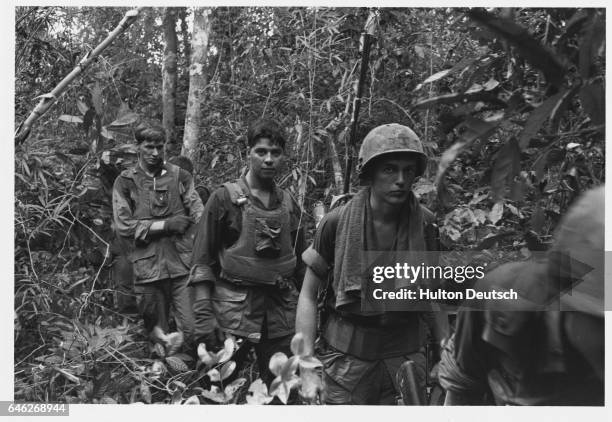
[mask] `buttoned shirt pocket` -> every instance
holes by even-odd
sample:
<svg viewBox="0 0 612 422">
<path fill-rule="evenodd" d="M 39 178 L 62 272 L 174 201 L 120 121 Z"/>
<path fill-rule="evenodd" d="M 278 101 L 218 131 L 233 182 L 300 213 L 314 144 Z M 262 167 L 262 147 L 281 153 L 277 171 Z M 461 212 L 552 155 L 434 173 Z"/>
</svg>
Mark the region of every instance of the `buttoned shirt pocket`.
<svg viewBox="0 0 612 422">
<path fill-rule="evenodd" d="M 247 288 L 238 286 L 226 287 L 220 284 L 215 285 L 212 297 L 213 306 L 219 325 L 223 328 L 233 330 L 239 328 L 243 317 L 247 309 L 247 296 L 248 292 Z"/>
<path fill-rule="evenodd" d="M 159 186 L 154 189 L 150 190 L 150 209 L 152 217 L 162 217 L 166 216 L 169 212 L 170 206 L 170 198 L 169 189 L 164 186 Z"/>
</svg>

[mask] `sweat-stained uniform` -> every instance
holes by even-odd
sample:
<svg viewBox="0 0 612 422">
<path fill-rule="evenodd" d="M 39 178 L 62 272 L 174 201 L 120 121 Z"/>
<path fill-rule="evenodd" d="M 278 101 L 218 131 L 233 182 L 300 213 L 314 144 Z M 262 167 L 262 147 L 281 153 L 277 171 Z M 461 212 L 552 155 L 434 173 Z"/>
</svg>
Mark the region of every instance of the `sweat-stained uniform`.
<svg viewBox="0 0 612 422">
<path fill-rule="evenodd" d="M 197 275 L 197 282 L 208 282 L 212 284 L 212 302 L 216 321 L 223 331 L 244 338 L 254 346 L 263 379 L 269 378 L 268 361 L 272 354 L 279 351 L 290 354 L 289 344 L 295 329 L 295 320 L 299 286 L 303 282 L 304 266 L 298 258 L 305 248 L 300 221 L 300 208 L 288 192 L 275 186 L 270 197 L 270 206 L 266 207 L 257 197 L 251 195 L 246 181 L 244 177 L 235 183 L 227 184 L 213 192 L 208 201 L 198 227 L 194 247 L 192 272 Z M 209 328 L 204 321 L 198 321 L 196 309 L 196 337 L 206 334 Z M 275 242 L 276 252 L 266 252 L 266 247 Z"/>
<path fill-rule="evenodd" d="M 341 254 L 350 254 L 354 251 L 379 251 L 374 234 L 366 247 L 364 239 L 361 244 L 352 239 L 349 245 L 342 245 L 351 231 L 361 222 L 365 227 L 360 227 L 364 232 L 373 231 L 373 220 L 367 216 L 372 211 L 369 207 L 369 189 L 364 189 L 346 204 L 333 210 L 324 217 L 319 226 L 312 245 L 303 254 L 303 261 L 326 285 L 327 290 L 325 308 L 329 315 L 322 329 L 322 342 L 317 345 L 316 355 L 324 364 L 325 380 L 327 387 L 327 404 L 339 404 L 396 405 L 399 397 L 396 375 L 400 366 L 409 359 L 414 362 L 419 385 L 419 397 L 424 400 L 426 362 L 424 351 L 425 337 L 425 318 L 431 318 L 431 313 L 411 311 L 388 311 L 381 314 L 371 315 L 361 311 L 361 295 L 366 294 L 364 287 L 357 294 L 349 289 L 351 277 L 337 268 L 340 264 L 347 267 L 359 264 L 343 258 Z M 405 216 L 405 224 L 411 227 L 406 235 L 410 240 L 403 243 L 417 245 L 420 251 L 425 251 L 425 242 L 422 222 L 428 222 L 433 216 L 419 205 L 411 194 L 411 209 Z M 354 201 L 360 201 L 368 210 L 366 217 L 346 218 Z M 420 223 L 411 225 L 406 222 L 411 218 Z M 342 224 L 347 224 L 354 228 L 345 229 Z"/>
<path fill-rule="evenodd" d="M 149 229 L 154 222 L 166 219 L 172 216 L 185 215 L 192 217 L 197 223 L 203 211 L 203 205 L 194 187 L 192 176 L 187 172 L 172 164 L 164 164 L 158 176 L 150 177 L 137 165 L 122 172 L 116 179 L 113 189 L 113 206 L 115 226 L 118 234 L 133 241 L 131 256 L 133 266 L 135 291 L 138 297 L 138 305 L 148 331 L 152 330 L 155 325 L 159 325 L 164 331 L 168 331 L 168 313 L 171 302 L 175 311 L 177 327 L 189 340 L 193 333 L 193 311 L 187 285 L 195 228 L 193 223 L 184 234 L 149 234 Z"/>
</svg>

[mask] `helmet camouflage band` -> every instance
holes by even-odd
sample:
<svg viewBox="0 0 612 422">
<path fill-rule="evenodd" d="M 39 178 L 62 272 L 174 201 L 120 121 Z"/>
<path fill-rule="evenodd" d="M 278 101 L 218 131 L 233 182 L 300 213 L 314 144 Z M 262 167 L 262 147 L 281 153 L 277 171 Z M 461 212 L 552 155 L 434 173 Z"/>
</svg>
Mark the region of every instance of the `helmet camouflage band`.
<svg viewBox="0 0 612 422">
<path fill-rule="evenodd" d="M 375 158 L 384 154 L 395 153 L 412 153 L 418 156 L 419 162 L 419 167 L 417 170 L 417 176 L 423 175 L 427 162 L 427 157 L 424 152 L 422 144 L 417 135 L 408 127 L 395 123 L 378 126 L 370 131 L 364 139 L 360 148 L 357 169 L 360 177 L 363 177 L 368 164 Z"/>
</svg>

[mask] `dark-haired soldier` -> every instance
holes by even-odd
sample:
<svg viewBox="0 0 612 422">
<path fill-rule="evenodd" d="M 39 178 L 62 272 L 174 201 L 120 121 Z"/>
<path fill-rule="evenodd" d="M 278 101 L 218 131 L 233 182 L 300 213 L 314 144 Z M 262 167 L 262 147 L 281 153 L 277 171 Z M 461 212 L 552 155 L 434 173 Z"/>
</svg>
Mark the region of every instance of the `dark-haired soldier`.
<svg viewBox="0 0 612 422">
<path fill-rule="evenodd" d="M 365 138 L 359 152 L 359 176 L 366 186 L 344 205 L 329 212 L 319 224 L 313 243 L 302 255 L 307 268 L 298 306 L 296 330 L 304 335 L 307 351 L 313 354 L 316 335 L 317 302 L 319 289 L 323 286 L 327 291 L 325 306 L 329 315 L 322 329 L 320 346 L 317 350 L 317 356 L 324 364 L 327 404 L 395 405 L 404 389 L 398 384 L 396 374 L 407 361 L 414 367 L 414 389 L 408 394 L 417 398 L 409 404 L 424 404 L 426 360 L 424 350 L 426 326 L 430 325 L 436 340 L 442 339 L 446 327 L 439 324 L 446 317 L 441 312 L 438 319 L 428 312 L 369 310 L 362 306 L 371 285 L 360 269 L 366 257 L 374 251 L 383 252 L 388 256 L 408 250 L 417 254 L 426 251 L 425 225 L 434 216 L 420 204 L 412 191 L 413 181 L 424 172 L 427 160 L 420 140 L 410 128 L 399 124 L 386 124 L 373 129 Z"/>
<path fill-rule="evenodd" d="M 303 267 L 296 257 L 304 250 L 302 231 L 300 227 L 300 208 L 288 192 L 278 187 L 274 180 L 284 159 L 285 139 L 282 131 L 277 124 L 267 120 L 259 120 L 250 125 L 247 133 L 249 169 L 245 176 L 225 184 L 213 192 L 206 206 L 198 227 L 194 248 L 191 283 L 196 290 L 194 309 L 196 317 L 196 336 L 210 348 L 216 346 L 215 319 L 222 331 L 244 338 L 254 347 L 262 379 L 269 384 L 273 376 L 268 368 L 269 358 L 276 352 L 290 353 L 289 345 L 293 334 L 299 286 L 303 277 Z"/>
<path fill-rule="evenodd" d="M 475 310 L 461 310 L 458 315 L 456 332 L 444 349 L 439 371 L 440 384 L 447 390 L 445 405 L 468 405 L 491 404 L 504 405 L 591 406 L 604 406 L 604 269 L 603 265 L 604 243 L 604 186 L 586 192 L 571 208 L 559 223 L 551 250 L 544 259 L 509 263 L 497 267 L 482 280 L 483 287 L 514 289 L 521 295 L 511 309 L 486 301 Z"/>
<path fill-rule="evenodd" d="M 194 321 L 191 298 L 188 292 L 187 284 L 195 227 L 204 208 L 194 186 L 191 175 L 177 166 L 164 162 L 165 135 L 163 128 L 140 125 L 135 132 L 139 160 L 135 166 L 123 171 L 116 179 L 113 189 L 113 208 L 116 230 L 122 236 L 133 240 L 132 258 L 134 275 L 134 284 L 139 310 L 152 340 L 163 344 L 169 353 L 175 352 L 186 338 L 189 342 L 193 341 L 193 327 Z M 170 306 L 173 306 L 178 332 L 169 334 L 168 317 Z"/>
</svg>

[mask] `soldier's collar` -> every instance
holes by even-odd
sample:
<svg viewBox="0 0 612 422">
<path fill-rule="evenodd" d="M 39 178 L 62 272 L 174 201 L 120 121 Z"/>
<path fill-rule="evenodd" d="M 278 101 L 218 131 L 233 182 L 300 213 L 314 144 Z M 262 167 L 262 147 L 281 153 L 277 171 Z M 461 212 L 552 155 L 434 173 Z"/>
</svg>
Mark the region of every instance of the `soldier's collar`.
<svg viewBox="0 0 612 422">
<path fill-rule="evenodd" d="M 160 171 L 159 175 L 150 175 L 146 170 L 142 168 L 139 162 L 136 163 L 132 170 L 132 173 L 135 174 L 140 171 L 148 177 L 154 178 L 163 176 L 168 172 L 165 160 Z"/>
</svg>

